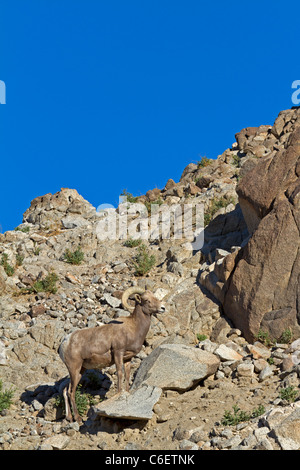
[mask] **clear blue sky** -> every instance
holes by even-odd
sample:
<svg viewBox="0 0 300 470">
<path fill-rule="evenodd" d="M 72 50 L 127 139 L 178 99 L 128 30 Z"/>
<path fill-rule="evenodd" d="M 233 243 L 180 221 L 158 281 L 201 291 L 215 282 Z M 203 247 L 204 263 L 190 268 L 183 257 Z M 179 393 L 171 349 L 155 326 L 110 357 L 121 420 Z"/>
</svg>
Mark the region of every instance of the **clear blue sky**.
<svg viewBox="0 0 300 470">
<path fill-rule="evenodd" d="M 249 2 L 233 0 L 208 2 L 199 0 L 2 0 L 0 15 L 0 79 L 6 83 L 6 105 L 0 105 L 0 148 L 1 152 L 0 223 L 3 232 L 21 223 L 23 213 L 35 197 L 67 187 L 74 188 L 95 206 L 105 203 L 117 204 L 118 196 L 124 188 L 136 196 L 156 187 L 163 188 L 169 177 L 178 181 L 185 166 L 205 156 L 215 158 L 234 142 L 234 134 L 244 127 L 273 123 L 280 110 L 291 108 L 291 83 L 300 78 L 300 1 L 256 0 Z"/>
</svg>

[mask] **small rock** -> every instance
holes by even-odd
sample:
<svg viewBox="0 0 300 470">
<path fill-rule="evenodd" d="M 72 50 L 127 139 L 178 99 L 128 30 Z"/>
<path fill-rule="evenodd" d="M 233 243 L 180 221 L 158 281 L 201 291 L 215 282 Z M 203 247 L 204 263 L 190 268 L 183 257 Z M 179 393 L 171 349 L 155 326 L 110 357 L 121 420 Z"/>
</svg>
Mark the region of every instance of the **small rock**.
<svg viewBox="0 0 300 470">
<path fill-rule="evenodd" d="M 121 306 L 121 300 L 108 293 L 104 293 L 102 298 L 106 301 L 106 303 L 112 307 L 117 308 Z"/>
<path fill-rule="evenodd" d="M 283 358 L 281 365 L 281 369 L 282 371 L 286 371 L 290 370 L 294 366 L 294 362 L 292 357 L 291 356 L 287 356 Z"/>
<path fill-rule="evenodd" d="M 254 365 L 251 363 L 243 362 L 237 366 L 237 372 L 240 377 L 252 377 L 254 372 Z"/>
<path fill-rule="evenodd" d="M 65 277 L 67 281 L 73 284 L 78 284 L 80 283 L 79 279 L 75 276 L 69 273 L 67 273 Z"/>
<path fill-rule="evenodd" d="M 191 431 L 188 430 L 184 427 L 180 426 L 176 428 L 173 435 L 173 439 L 178 440 L 189 439 L 191 435 Z"/>
<path fill-rule="evenodd" d="M 273 375 L 273 368 L 269 365 L 268 365 L 260 372 L 259 377 L 259 381 L 261 382 L 265 380 L 267 378 Z"/>
<path fill-rule="evenodd" d="M 123 271 L 127 268 L 127 264 L 125 263 L 121 263 L 115 266 L 114 267 L 113 269 L 115 273 L 119 273 Z"/>
<path fill-rule="evenodd" d="M 197 445 L 193 442 L 189 440 L 185 439 L 180 442 L 179 447 L 182 450 L 197 450 L 199 449 Z"/>
<path fill-rule="evenodd" d="M 264 437 L 263 439 L 259 441 L 257 445 L 254 446 L 254 450 L 274 450 L 272 445 L 270 441 L 267 437 Z"/>
<path fill-rule="evenodd" d="M 6 347 L 4 341 L 3 342 L 0 338 L 0 365 L 5 365 L 7 364 Z"/>
<path fill-rule="evenodd" d="M 35 411 L 39 411 L 43 409 L 43 405 L 37 400 L 33 400 L 32 405 L 32 406 Z"/>
<path fill-rule="evenodd" d="M 44 305 L 40 304 L 38 305 L 33 305 L 31 308 L 30 314 L 32 318 L 34 318 L 40 315 L 42 315 L 46 313 L 46 309 Z"/>
<path fill-rule="evenodd" d="M 164 411 L 159 404 L 156 404 L 153 409 L 156 415 L 157 422 L 160 423 L 168 421 L 171 417 L 171 413 L 167 411 Z"/>
<path fill-rule="evenodd" d="M 260 373 L 264 368 L 268 366 L 268 362 L 264 359 L 260 358 L 253 361 L 254 366 L 254 370 L 256 373 Z"/>
<path fill-rule="evenodd" d="M 48 449 L 50 445 L 53 450 L 61 450 L 66 448 L 70 441 L 70 438 L 67 436 L 60 434 L 58 435 L 52 436 L 46 439 L 42 444 L 43 448 L 45 445 Z"/>
<path fill-rule="evenodd" d="M 292 351 L 299 350 L 300 350 L 300 338 L 297 339 L 290 344 L 290 348 Z"/>
<path fill-rule="evenodd" d="M 57 406 L 55 397 L 52 397 L 45 403 L 44 408 L 44 419 L 48 421 L 56 421 L 57 419 L 61 419 L 63 416 L 63 412 L 62 408 Z"/>
<path fill-rule="evenodd" d="M 221 344 L 214 352 L 214 354 L 218 356 L 221 360 L 222 361 L 238 361 L 244 358 L 243 357 L 243 356 L 231 348 L 223 344 Z"/>
<path fill-rule="evenodd" d="M 238 446 L 241 442 L 242 440 L 240 436 L 238 435 L 236 435 L 232 437 L 222 442 L 222 440 L 219 444 L 218 446 L 221 450 L 222 449 L 230 448 Z"/>
<path fill-rule="evenodd" d="M 258 359 L 262 358 L 266 360 L 271 356 L 271 352 L 270 349 L 269 349 L 261 343 L 260 342 L 256 342 L 252 345 L 253 344 L 247 344 L 246 349 L 247 352 L 251 353 L 254 359 Z"/>
</svg>

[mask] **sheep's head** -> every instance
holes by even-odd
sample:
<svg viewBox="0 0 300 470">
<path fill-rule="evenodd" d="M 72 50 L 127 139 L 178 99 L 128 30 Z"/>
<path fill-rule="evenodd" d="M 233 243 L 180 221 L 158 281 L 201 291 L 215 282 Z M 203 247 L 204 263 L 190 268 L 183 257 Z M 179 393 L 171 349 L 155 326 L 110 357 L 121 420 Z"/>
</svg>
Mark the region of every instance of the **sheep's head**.
<svg viewBox="0 0 300 470">
<path fill-rule="evenodd" d="M 133 312 L 134 308 L 128 302 L 129 297 L 134 294 L 135 301 L 141 305 L 143 312 L 147 315 L 151 315 L 157 313 L 162 313 L 165 311 L 165 307 L 159 299 L 157 299 L 151 291 L 135 286 L 135 287 L 130 288 L 125 291 L 122 297 L 122 306 L 131 312 Z"/>
</svg>

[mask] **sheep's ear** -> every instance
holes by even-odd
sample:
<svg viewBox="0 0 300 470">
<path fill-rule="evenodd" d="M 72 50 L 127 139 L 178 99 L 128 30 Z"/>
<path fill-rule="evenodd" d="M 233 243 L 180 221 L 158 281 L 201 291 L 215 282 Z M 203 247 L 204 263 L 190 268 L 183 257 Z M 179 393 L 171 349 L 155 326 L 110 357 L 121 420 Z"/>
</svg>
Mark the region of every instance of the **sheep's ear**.
<svg viewBox="0 0 300 470">
<path fill-rule="evenodd" d="M 135 294 L 135 298 L 136 302 L 141 303 L 141 298 L 140 294 Z"/>
</svg>

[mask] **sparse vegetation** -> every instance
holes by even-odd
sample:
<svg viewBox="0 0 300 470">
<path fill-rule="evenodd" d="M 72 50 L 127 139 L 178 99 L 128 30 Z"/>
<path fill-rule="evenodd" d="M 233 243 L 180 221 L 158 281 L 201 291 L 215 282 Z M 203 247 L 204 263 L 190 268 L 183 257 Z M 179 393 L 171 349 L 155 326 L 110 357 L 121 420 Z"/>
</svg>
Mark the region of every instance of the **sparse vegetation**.
<svg viewBox="0 0 300 470">
<path fill-rule="evenodd" d="M 33 253 L 35 256 L 38 256 L 40 252 L 41 248 L 37 246 L 36 242 L 34 242 L 34 246 Z"/>
<path fill-rule="evenodd" d="M 237 183 L 239 183 L 240 179 L 241 179 L 240 175 L 238 171 L 237 170 L 233 176 L 236 178 Z"/>
<path fill-rule="evenodd" d="M 131 248 L 133 248 L 139 246 L 142 242 L 142 240 L 140 239 L 136 239 L 130 238 L 124 242 L 124 246 Z"/>
<path fill-rule="evenodd" d="M 200 342 L 206 340 L 207 338 L 207 336 L 203 334 L 199 334 L 199 332 L 196 336 L 198 341 Z"/>
<path fill-rule="evenodd" d="M 215 198 L 210 202 L 210 206 L 208 210 L 204 213 L 204 225 L 206 226 L 209 224 L 213 217 L 219 209 L 227 207 L 230 204 L 236 204 L 236 202 L 233 197 L 229 199 L 225 198 L 226 197 L 222 197 L 220 198 Z"/>
<path fill-rule="evenodd" d="M 82 386 L 83 385 L 79 384 L 76 390 L 75 395 L 75 400 L 79 415 L 83 417 L 86 413 L 89 407 L 95 404 L 95 401 L 92 395 L 82 392 Z M 55 405 L 64 409 L 65 409 L 65 404 L 62 395 L 58 395 L 56 398 Z"/>
<path fill-rule="evenodd" d="M 232 160 L 233 167 L 234 166 L 238 168 L 240 165 L 240 159 L 241 161 L 240 155 L 239 157 L 236 153 L 236 155 L 233 155 Z"/>
<path fill-rule="evenodd" d="M 262 415 L 265 411 L 265 409 L 263 405 L 259 405 L 259 407 L 251 412 L 242 411 L 238 406 L 239 405 L 233 405 L 233 413 L 230 411 L 226 410 L 222 419 L 221 424 L 225 426 L 231 426 L 236 425 L 242 422 L 248 421 L 252 419 Z"/>
<path fill-rule="evenodd" d="M 16 265 L 17 267 L 21 266 L 24 260 L 24 256 L 23 256 L 19 254 L 17 254 L 16 257 Z"/>
<path fill-rule="evenodd" d="M 202 168 L 206 167 L 212 163 L 212 160 L 204 156 L 205 157 L 201 157 L 201 160 L 197 162 L 198 168 Z"/>
<path fill-rule="evenodd" d="M 59 278 L 55 272 L 50 272 L 44 279 L 40 279 L 34 282 L 34 284 L 30 287 L 21 288 L 20 291 L 21 294 L 26 294 L 44 292 L 51 293 L 55 294 L 57 292 L 57 288 L 56 284 Z"/>
<path fill-rule="evenodd" d="M 141 244 L 139 247 L 138 253 L 135 259 L 134 265 L 135 269 L 135 274 L 138 276 L 142 276 L 148 273 L 156 263 L 156 259 L 154 255 L 150 255 L 148 250 L 145 244 Z"/>
<path fill-rule="evenodd" d="M 39 293 L 37 292 L 44 292 L 53 293 L 53 294 L 57 292 L 57 288 L 56 283 L 59 279 L 56 273 L 54 272 L 50 272 L 44 279 L 36 281 L 32 286 L 33 292 Z"/>
<path fill-rule="evenodd" d="M 67 249 L 65 253 L 64 254 L 64 259 L 67 263 L 75 265 L 80 265 L 84 258 L 84 254 L 79 245 L 76 250 L 72 252 L 71 250 Z"/>
<path fill-rule="evenodd" d="M 256 339 L 266 346 L 269 347 L 273 346 L 275 343 L 275 342 L 270 336 L 269 332 L 265 331 L 264 331 L 260 329 L 257 335 L 256 334 Z"/>
<path fill-rule="evenodd" d="M 283 400 L 288 401 L 286 402 L 291 403 L 295 402 L 295 401 L 298 396 L 298 390 L 295 389 L 294 386 L 290 386 L 280 389 L 280 398 Z"/>
<path fill-rule="evenodd" d="M 6 409 L 9 409 L 10 405 L 13 403 L 12 400 L 14 393 L 14 389 L 12 388 L 2 391 L 3 387 L 3 383 L 1 379 L 0 380 L 0 412 L 1 412 Z"/>
<path fill-rule="evenodd" d="M 291 342 L 292 338 L 292 332 L 291 328 L 286 328 L 283 332 L 279 340 L 280 343 L 289 344 Z"/>
<path fill-rule="evenodd" d="M 146 206 L 148 213 L 148 215 L 151 215 L 151 207 L 152 203 L 154 205 L 159 205 L 159 206 L 163 204 L 163 200 L 160 197 L 156 200 L 151 202 L 145 201 L 144 204 Z"/>
<path fill-rule="evenodd" d="M 13 275 L 15 271 L 14 267 L 11 266 L 8 262 L 8 256 L 5 252 L 2 256 L 0 264 L 3 266 L 5 272 L 9 277 Z"/>
<path fill-rule="evenodd" d="M 21 227 L 23 228 L 17 227 L 13 230 L 15 231 L 20 231 L 24 233 L 29 233 L 30 231 L 30 227 L 28 226 L 24 227 Z"/>
<path fill-rule="evenodd" d="M 120 195 L 127 198 L 127 202 L 132 203 L 136 203 L 138 201 L 138 197 L 133 196 L 131 193 L 127 192 L 127 191 L 125 188 Z"/>
</svg>

